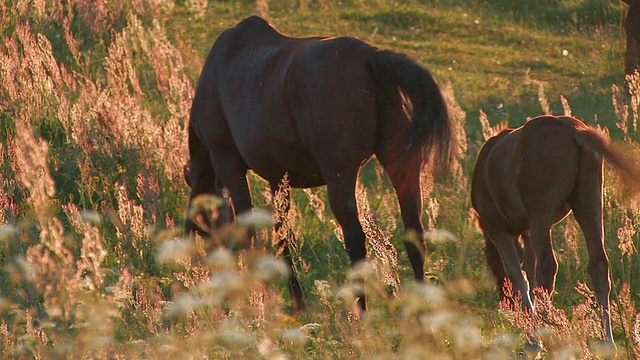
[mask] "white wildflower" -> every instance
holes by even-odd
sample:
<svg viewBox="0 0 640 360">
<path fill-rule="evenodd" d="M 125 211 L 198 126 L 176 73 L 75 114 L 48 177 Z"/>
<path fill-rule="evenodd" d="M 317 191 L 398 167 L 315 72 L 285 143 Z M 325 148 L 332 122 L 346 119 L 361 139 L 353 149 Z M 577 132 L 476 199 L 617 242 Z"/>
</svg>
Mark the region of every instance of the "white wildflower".
<svg viewBox="0 0 640 360">
<path fill-rule="evenodd" d="M 255 342 L 255 338 L 248 333 L 236 330 L 223 330 L 217 335 L 223 344 L 227 347 L 231 349 L 240 349 L 245 348 L 249 346 Z"/>
<path fill-rule="evenodd" d="M 253 209 L 239 215 L 237 221 L 238 225 L 243 226 L 256 228 L 260 228 L 271 227 L 273 224 L 273 220 L 272 216 L 270 212 L 262 209 Z"/>
<path fill-rule="evenodd" d="M 334 295 L 330 287 L 329 283 L 325 280 L 315 280 L 314 283 L 316 290 L 317 293 L 320 299 L 327 300 L 333 298 Z"/>
<path fill-rule="evenodd" d="M 454 323 L 456 315 L 450 311 L 446 310 L 431 313 L 427 313 L 420 316 L 420 324 L 429 331 L 433 333 L 438 333 L 442 332 L 451 327 Z"/>
<path fill-rule="evenodd" d="M 483 338 L 478 328 L 474 326 L 467 324 L 459 327 L 454 333 L 454 345 L 457 349 L 466 353 L 472 353 L 482 346 L 483 342 Z"/>
<path fill-rule="evenodd" d="M 265 256 L 260 258 L 254 262 L 251 266 L 252 270 L 255 274 L 260 280 L 265 281 L 277 280 L 281 278 L 287 277 L 289 274 L 289 268 L 287 264 L 282 260 L 269 256 Z"/>
<path fill-rule="evenodd" d="M 284 341 L 289 342 L 293 344 L 302 345 L 307 340 L 307 335 L 299 328 L 291 328 L 283 330 L 280 334 L 280 338 Z"/>
<path fill-rule="evenodd" d="M 218 269 L 227 270 L 231 270 L 236 268 L 237 264 L 237 260 L 231 251 L 227 248 L 217 248 L 211 252 L 206 261 L 207 265 Z"/>
<path fill-rule="evenodd" d="M 552 358 L 558 360 L 577 360 L 581 358 L 581 353 L 580 349 L 574 346 L 566 346 L 558 349 L 553 352 Z M 597 358 L 601 358 L 599 355 Z M 602 357 L 603 359 L 607 357 Z M 615 356 L 615 352 L 613 355 Z"/>
<path fill-rule="evenodd" d="M 158 252 L 156 256 L 159 263 L 164 264 L 170 263 L 175 261 L 181 258 L 188 257 L 195 253 L 196 248 L 193 241 L 188 240 L 184 239 L 180 240 L 167 241 L 161 244 Z"/>
<path fill-rule="evenodd" d="M 454 234 L 449 231 L 445 230 L 437 229 L 433 229 L 425 232 L 424 235 L 424 239 L 432 243 L 454 242 L 458 239 Z"/>
<path fill-rule="evenodd" d="M 102 220 L 102 216 L 98 213 L 96 211 L 88 210 L 82 210 L 84 211 L 80 211 L 80 217 L 85 221 L 94 225 L 98 225 L 101 224 Z"/>
<path fill-rule="evenodd" d="M 167 311 L 171 314 L 185 314 L 195 309 L 205 305 L 203 300 L 197 298 L 191 295 L 185 294 L 180 294 L 174 298 L 172 302 L 168 302 L 166 307 Z"/>
<path fill-rule="evenodd" d="M 347 278 L 352 281 L 355 280 L 360 280 L 365 281 L 374 277 L 375 277 L 375 270 L 373 266 L 367 261 L 361 261 L 352 266 L 350 270 Z"/>
<path fill-rule="evenodd" d="M 9 224 L 5 224 L 5 225 L 0 226 L 0 241 L 5 241 L 11 237 L 17 235 L 19 231 L 17 227 L 13 225 Z"/>
</svg>

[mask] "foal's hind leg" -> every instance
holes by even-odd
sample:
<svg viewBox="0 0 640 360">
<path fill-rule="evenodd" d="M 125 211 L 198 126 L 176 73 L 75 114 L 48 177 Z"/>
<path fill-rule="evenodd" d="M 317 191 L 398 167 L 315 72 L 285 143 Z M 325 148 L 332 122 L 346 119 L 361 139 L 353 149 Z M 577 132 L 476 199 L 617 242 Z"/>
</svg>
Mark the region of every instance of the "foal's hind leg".
<svg viewBox="0 0 640 360">
<path fill-rule="evenodd" d="M 398 198 L 405 230 L 409 236 L 414 236 L 414 239 L 405 240 L 404 243 L 416 280 L 420 281 L 424 280 L 424 267 L 425 253 L 426 249 L 424 239 L 424 229 L 421 221 L 422 205 L 422 201 L 420 185 L 420 172 L 422 164 L 422 155 L 419 151 L 410 156 L 406 161 L 402 162 L 391 156 L 378 156 L 379 160 L 385 169 L 395 189 Z"/>
<path fill-rule="evenodd" d="M 275 228 L 276 236 L 280 237 L 278 247 L 282 257 L 283 257 L 289 268 L 289 276 L 288 281 L 289 287 L 292 297 L 292 307 L 294 311 L 301 311 L 305 309 L 305 305 L 301 285 L 295 274 L 293 260 L 290 251 L 289 242 L 296 242 L 295 235 L 292 231 L 289 231 L 285 234 L 280 234 L 283 224 L 281 220 L 277 219 L 274 226 Z M 286 202 L 283 215 L 286 216 L 290 208 L 290 194 L 287 193 L 280 196 L 285 196 L 284 202 Z M 275 200 L 279 183 L 271 183 L 270 186 L 272 195 Z"/>
<path fill-rule="evenodd" d="M 490 269 L 502 298 L 505 297 L 504 289 L 505 281 L 507 278 L 504 265 L 497 248 L 489 238 L 485 234 L 485 258 Z M 515 237 L 514 244 L 519 261 L 524 266 L 528 279 L 533 272 L 527 269 L 527 264 L 535 264 L 535 255 L 531 248 L 524 249 L 520 243 L 518 237 Z M 526 246 L 528 242 L 529 236 L 528 232 L 526 232 L 521 235 Z"/>
<path fill-rule="evenodd" d="M 611 285 L 609 273 L 610 269 L 609 260 L 604 247 L 603 213 L 602 190 L 602 161 L 592 157 L 582 156 L 579 178 L 569 201 L 574 213 L 575 218 L 579 224 L 584 234 L 587 246 L 589 261 L 587 270 L 592 280 L 598 301 L 602 309 L 601 318 L 604 338 L 614 346 L 609 309 L 609 300 Z"/>
<path fill-rule="evenodd" d="M 532 289 L 541 286 L 551 295 L 554 291 L 558 265 L 552 245 L 551 230 L 551 219 L 540 219 L 536 217 L 530 217 L 530 235 L 529 246 L 526 245 L 527 248 L 534 248 L 535 256 L 527 256 L 527 261 L 525 268 L 529 277 L 530 285 Z M 526 254 L 530 255 L 530 250 L 526 250 Z"/>
<path fill-rule="evenodd" d="M 536 265 L 537 260 L 535 251 L 531 243 L 531 239 L 529 231 L 525 231 L 521 236 L 523 242 L 524 248 L 518 243 L 517 245 L 521 259 L 522 265 L 529 280 L 530 284 L 530 295 L 533 299 L 532 289 L 533 291 L 533 284 L 539 284 L 541 277 L 537 273 Z"/>
<path fill-rule="evenodd" d="M 495 254 L 493 250 L 499 254 L 499 259 L 504 266 L 504 273 L 511 282 L 513 287 L 514 293 L 521 296 L 521 303 L 524 309 L 532 313 L 533 309 L 533 305 L 530 298 L 529 291 L 529 284 L 521 269 L 520 258 L 517 247 L 517 235 L 511 234 L 504 230 L 495 229 L 490 226 L 483 225 L 485 237 L 492 245 L 486 247 L 492 250 L 491 254 Z"/>
<path fill-rule="evenodd" d="M 514 295 L 520 296 L 521 304 L 524 311 L 533 316 L 534 307 L 530 295 L 530 288 L 527 280 L 521 268 L 520 256 L 517 247 L 517 235 L 511 234 L 507 231 L 482 224 L 485 236 L 492 242 L 500 256 L 504 265 L 504 270 L 507 276 L 511 281 L 513 287 Z M 539 353 L 541 347 L 538 343 L 533 334 L 526 334 L 527 338 L 526 351 L 528 352 Z"/>
</svg>

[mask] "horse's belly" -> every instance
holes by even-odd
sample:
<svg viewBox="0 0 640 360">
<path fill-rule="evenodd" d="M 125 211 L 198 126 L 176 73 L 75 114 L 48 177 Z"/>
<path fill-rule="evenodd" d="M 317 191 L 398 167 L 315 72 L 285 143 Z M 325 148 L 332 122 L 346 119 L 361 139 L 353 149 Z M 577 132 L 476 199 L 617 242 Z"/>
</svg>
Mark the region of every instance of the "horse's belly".
<svg viewBox="0 0 640 360">
<path fill-rule="evenodd" d="M 261 177 L 271 183 L 279 182 L 286 175 L 291 186 L 297 188 L 304 188 L 320 186 L 326 184 L 318 163 L 314 157 L 299 143 L 273 143 L 266 147 L 241 150 L 243 157 L 249 168 Z"/>
<path fill-rule="evenodd" d="M 520 232 L 528 227 L 528 220 L 524 208 L 518 205 L 509 207 L 505 207 L 501 209 L 502 215 L 506 218 L 509 230 L 513 232 Z"/>
<path fill-rule="evenodd" d="M 554 218 L 553 220 L 553 224 L 555 224 L 563 220 L 568 216 L 571 211 L 571 208 L 569 204 L 564 204 L 562 208 L 556 213 Z"/>
<path fill-rule="evenodd" d="M 514 183 L 510 181 L 499 181 L 503 179 L 508 179 L 507 176 L 494 177 L 496 178 L 491 182 L 487 181 L 487 186 L 493 202 L 500 213 L 510 231 L 517 232 L 527 227 L 527 217 L 525 208 Z"/>
<path fill-rule="evenodd" d="M 261 177 L 271 183 L 275 183 L 281 181 L 285 175 L 288 179 L 290 186 L 296 188 L 307 188 L 325 185 L 325 181 L 319 169 L 313 164 L 306 164 L 302 166 L 293 166 L 282 164 L 279 166 L 273 166 L 273 164 L 261 163 L 248 166 Z"/>
</svg>

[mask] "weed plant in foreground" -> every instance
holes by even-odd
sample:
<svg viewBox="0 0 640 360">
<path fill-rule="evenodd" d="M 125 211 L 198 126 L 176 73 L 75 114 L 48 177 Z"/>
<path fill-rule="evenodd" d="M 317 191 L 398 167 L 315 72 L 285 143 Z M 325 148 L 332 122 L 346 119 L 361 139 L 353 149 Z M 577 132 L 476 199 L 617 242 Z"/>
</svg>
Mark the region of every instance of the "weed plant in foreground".
<svg viewBox="0 0 640 360">
<path fill-rule="evenodd" d="M 298 2 L 260 2 L 272 20 L 288 24 L 287 32 L 302 35 L 346 34 L 368 39 L 433 64 L 443 83 L 458 137 L 453 176 L 445 182 L 424 177 L 425 224 L 435 230 L 429 246 L 425 268 L 427 284 L 408 283 L 409 269 L 405 256 L 397 251 L 403 229 L 393 191 L 376 162 L 368 163 L 360 177 L 358 200 L 369 243 L 369 261 L 347 273 L 347 259 L 323 190 L 292 191 L 293 204 L 286 214 L 273 214 L 287 220 L 282 234 L 274 234 L 267 223 L 248 222 L 214 232 L 220 243 L 238 238 L 251 226 L 260 228 L 251 248 L 237 252 L 213 247 L 210 239 L 181 237 L 187 194 L 182 171 L 186 156 L 186 126 L 195 77 L 203 64 L 197 53 L 206 53 L 217 31 L 258 10 L 253 2 L 103 2 L 45 0 L 37 2 L 0 3 L 0 310 L 0 358 L 118 358 L 321 358 L 513 359 L 524 343 L 523 331 L 533 324 L 543 327 L 544 359 L 591 359 L 604 355 L 591 345 L 597 336 L 597 311 L 586 273 L 586 249 L 571 217 L 556 230 L 555 241 L 560 267 L 554 301 L 539 295 L 538 317 L 529 320 L 508 302 L 499 302 L 486 272 L 480 234 L 474 227 L 468 201 L 468 178 L 484 133 L 494 131 L 489 121 L 503 121 L 487 109 L 483 129 L 453 97 L 453 89 L 478 103 L 491 104 L 502 95 L 468 90 L 467 72 L 451 62 L 459 49 L 473 55 L 473 74 L 491 72 L 475 48 L 497 30 L 470 1 L 467 18 L 459 16 L 459 5 L 448 2 L 367 3 L 344 1 L 301 2 L 310 9 L 292 13 Z M 607 173 L 605 181 L 605 238 L 612 266 L 612 317 L 619 359 L 640 358 L 639 270 L 638 233 L 640 214 L 634 204 L 627 204 L 615 175 Z M 631 98 L 622 87 L 612 87 L 607 74 L 605 88 L 572 103 L 575 112 L 590 110 L 594 98 L 614 115 L 619 126 L 603 127 L 632 157 L 637 155 L 638 80 L 631 81 Z M 539 63 L 552 70 L 569 68 L 574 62 L 555 63 L 554 47 L 538 46 L 546 61 L 532 62 L 507 48 L 513 64 L 533 64 L 525 80 L 519 75 L 492 84 L 534 85 L 532 96 L 543 113 L 552 111 L 557 96 L 545 97 L 551 86 L 541 87 Z M 309 302 L 307 313 L 290 315 L 284 266 L 273 244 L 291 229 L 299 236 L 293 258 Z M 262 181 L 252 176 L 252 190 L 257 206 L 279 208 Z M 357 279 L 363 279 L 370 304 L 367 314 L 354 312 Z M 421 39 L 422 32 L 443 36 L 460 35 L 455 47 L 443 47 Z M 514 34 L 530 43 L 531 29 L 508 21 L 500 30 L 516 27 Z M 556 34 L 543 44 L 564 40 L 594 42 L 573 31 L 565 37 Z M 507 109 L 522 106 L 519 91 L 503 100 Z M 394 17 L 416 21 L 414 30 L 401 28 Z M 589 65 L 600 73 L 612 72 L 602 62 Z M 561 109 L 570 112 L 568 93 Z M 564 80 L 576 71 L 561 71 Z M 205 198 L 214 213 L 216 202 Z M 450 39 L 437 38 L 443 44 L 454 44 Z M 545 36 L 544 28 L 535 29 L 536 35 Z M 477 17 L 481 26 L 471 25 Z"/>
</svg>

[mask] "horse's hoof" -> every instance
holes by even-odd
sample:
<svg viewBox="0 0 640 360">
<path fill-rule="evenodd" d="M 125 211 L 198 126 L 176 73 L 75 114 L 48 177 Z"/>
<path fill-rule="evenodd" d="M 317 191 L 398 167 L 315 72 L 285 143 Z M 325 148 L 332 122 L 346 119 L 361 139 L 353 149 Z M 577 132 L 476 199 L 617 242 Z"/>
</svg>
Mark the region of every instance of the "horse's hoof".
<svg viewBox="0 0 640 360">
<path fill-rule="evenodd" d="M 595 356 L 600 359 L 614 359 L 617 354 L 617 347 L 613 341 L 597 341 L 599 342 L 589 345 Z"/>
<path fill-rule="evenodd" d="M 532 342 L 527 342 L 525 345 L 523 352 L 519 353 L 521 359 L 525 359 L 529 360 L 536 359 L 540 358 L 540 357 L 542 350 L 542 345 L 535 341 Z"/>
</svg>

